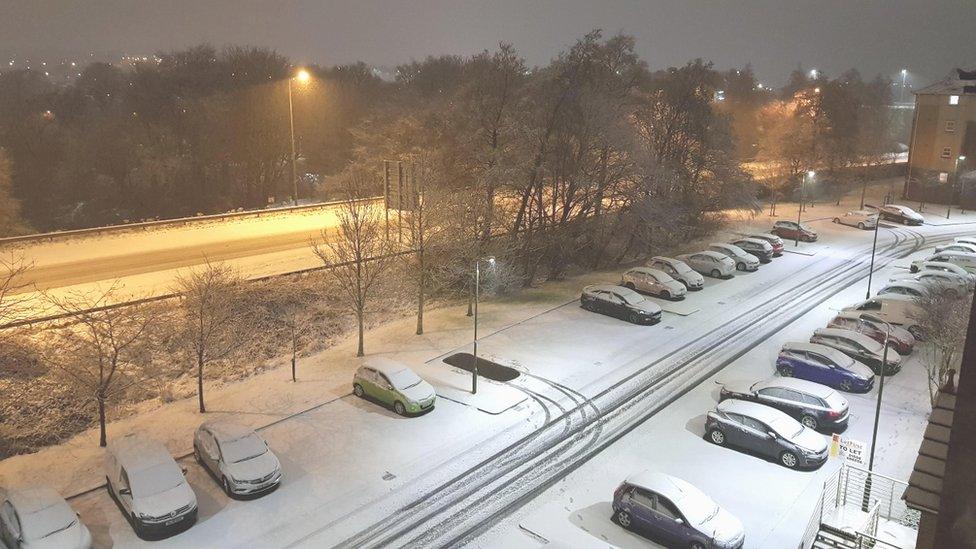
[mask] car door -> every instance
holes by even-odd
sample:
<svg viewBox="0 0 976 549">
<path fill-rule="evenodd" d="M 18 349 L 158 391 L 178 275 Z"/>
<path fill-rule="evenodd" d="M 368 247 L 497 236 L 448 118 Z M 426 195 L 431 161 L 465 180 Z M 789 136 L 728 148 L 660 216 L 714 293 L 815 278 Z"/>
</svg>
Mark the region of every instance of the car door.
<svg viewBox="0 0 976 549">
<path fill-rule="evenodd" d="M 775 387 L 768 387 L 759 390 L 757 394 L 759 402 L 780 410 L 795 417 L 798 413 L 796 400 L 790 398 L 792 391 L 783 388 Z"/>
<path fill-rule="evenodd" d="M 732 413 L 726 413 L 727 420 L 722 421 L 723 431 L 729 444 L 737 446 L 742 446 L 747 442 L 748 438 L 746 434 L 742 416 Z"/>
<path fill-rule="evenodd" d="M 656 531 L 655 527 L 653 504 L 653 495 L 647 491 L 639 487 L 633 487 L 626 502 L 629 506 L 629 512 L 633 520 L 639 527 Z"/>
<path fill-rule="evenodd" d="M 749 441 L 742 445 L 768 456 L 774 456 L 778 455 L 778 447 L 776 437 L 769 434 L 772 430 L 764 423 L 752 417 L 743 416 L 744 423 Z"/>
<path fill-rule="evenodd" d="M 377 372 L 378 398 L 382 401 L 388 404 L 392 404 L 395 399 L 395 394 L 391 383 L 385 374 L 381 372 Z"/>
<path fill-rule="evenodd" d="M 4 501 L 0 507 L 0 540 L 4 543 L 6 547 L 15 548 L 19 546 L 19 539 L 21 535 L 21 529 L 18 516 L 15 509 L 10 501 Z"/>
<path fill-rule="evenodd" d="M 204 431 L 202 434 L 203 452 L 203 458 L 208 468 L 216 475 L 220 475 L 219 468 L 220 452 L 219 447 L 213 435 L 208 431 Z"/>
<path fill-rule="evenodd" d="M 684 546 L 688 537 L 687 527 L 684 518 L 673 503 L 665 497 L 659 494 L 655 494 L 653 516 L 659 532 L 673 542 L 680 546 Z"/>
<path fill-rule="evenodd" d="M 660 282 L 655 275 L 648 273 L 642 274 L 646 293 L 659 294 L 663 291 L 664 287 Z"/>
<path fill-rule="evenodd" d="M 818 354 L 811 352 L 805 352 L 804 355 L 805 368 L 808 375 L 804 378 L 811 381 L 823 383 L 828 383 L 833 382 L 830 373 L 830 363 L 825 358 Z"/>
<path fill-rule="evenodd" d="M 618 294 L 611 292 L 609 294 L 609 306 L 610 314 L 618 318 L 626 318 L 629 312 L 626 307 L 624 299 Z"/>
</svg>

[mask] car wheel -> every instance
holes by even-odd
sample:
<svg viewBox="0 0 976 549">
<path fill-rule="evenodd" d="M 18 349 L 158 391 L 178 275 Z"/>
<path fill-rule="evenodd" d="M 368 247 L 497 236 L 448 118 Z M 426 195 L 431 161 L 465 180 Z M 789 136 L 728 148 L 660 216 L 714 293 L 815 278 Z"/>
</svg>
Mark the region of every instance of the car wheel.
<svg viewBox="0 0 976 549">
<path fill-rule="evenodd" d="M 622 510 L 617 513 L 616 517 L 617 521 L 622 527 L 626 529 L 630 529 L 632 522 L 631 518 L 628 512 Z"/>
<path fill-rule="evenodd" d="M 403 403 L 397 400 L 394 404 L 394 410 L 398 415 L 405 416 L 406 414 L 406 409 Z"/>
<path fill-rule="evenodd" d="M 950 288 L 945 291 L 946 295 L 952 299 L 957 299 L 959 296 L 958 292 L 954 289 Z"/>
<path fill-rule="evenodd" d="M 638 324 L 639 322 L 639 316 L 635 313 L 631 313 L 629 316 L 629 321 L 634 324 Z"/>
<path fill-rule="evenodd" d="M 701 543 L 702 542 L 697 541 L 693 541 L 688 548 L 693 549 L 705 549 L 706 546 Z"/>
<path fill-rule="evenodd" d="M 736 265 L 737 270 L 741 271 L 745 271 L 746 269 L 746 267 L 744 263 L 740 262 Z"/>
<path fill-rule="evenodd" d="M 840 223 L 840 219 L 835 217 L 833 220 L 833 223 L 838 224 Z"/>
<path fill-rule="evenodd" d="M 361 385 L 357 383 L 358 384 L 354 384 L 354 393 L 357 397 L 362 398 L 364 397 L 364 391 Z"/>
<path fill-rule="evenodd" d="M 635 290 L 635 285 L 631 282 L 627 282 L 623 285 L 627 288 L 631 290 Z"/>
<path fill-rule="evenodd" d="M 863 222 L 859 222 L 857 226 L 859 229 L 864 230 L 865 228 L 865 226 Z"/>
<path fill-rule="evenodd" d="M 682 280 L 679 280 L 679 281 L 686 289 L 690 289 L 689 285 L 686 281 Z"/>
<path fill-rule="evenodd" d="M 853 384 L 852 383 L 849 379 L 844 379 L 839 385 L 840 389 L 846 392 L 851 392 L 853 388 Z"/>
<path fill-rule="evenodd" d="M 672 299 L 672 294 L 671 296 L 670 292 L 665 290 L 665 291 L 662 292 L 661 297 L 668 300 Z"/>
<path fill-rule="evenodd" d="M 786 377 L 793 377 L 793 369 L 791 365 L 778 365 L 777 369 L 781 376 Z"/>
<path fill-rule="evenodd" d="M 714 278 L 719 278 L 721 275 L 720 271 L 716 269 L 713 269 L 711 272 L 711 276 Z"/>
<path fill-rule="evenodd" d="M 221 480 L 223 490 L 228 497 L 233 497 L 233 493 L 232 492 L 228 481 L 226 477 L 222 477 L 222 482 Z"/>
<path fill-rule="evenodd" d="M 793 453 L 789 451 L 784 451 L 780 456 L 780 460 L 781 464 L 788 468 L 792 469 L 796 468 L 799 462 L 797 456 Z"/>
<path fill-rule="evenodd" d="M 814 430 L 818 430 L 818 422 L 815 416 L 809 415 L 804 415 L 801 419 L 801 423 L 808 428 Z"/>
<path fill-rule="evenodd" d="M 726 437 L 722 431 L 718 429 L 711 429 L 708 434 L 708 439 L 713 443 L 720 446 L 724 445 L 726 441 Z"/>
</svg>

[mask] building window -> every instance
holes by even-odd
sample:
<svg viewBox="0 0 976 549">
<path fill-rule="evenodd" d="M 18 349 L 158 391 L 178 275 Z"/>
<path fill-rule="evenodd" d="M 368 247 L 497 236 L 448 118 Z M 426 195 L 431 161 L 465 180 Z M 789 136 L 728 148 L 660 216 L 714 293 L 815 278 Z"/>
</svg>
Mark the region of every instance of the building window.
<svg viewBox="0 0 976 549">
<path fill-rule="evenodd" d="M 955 131 L 955 121 L 953 120 L 947 120 L 949 121 L 945 121 L 945 132 L 948 133 L 954 133 Z"/>
<path fill-rule="evenodd" d="M 959 103 L 959 96 L 957 95 L 950 95 L 949 98 L 949 105 L 958 105 Z"/>
<path fill-rule="evenodd" d="M 940 172 L 939 175 L 939 182 L 944 183 L 948 182 L 948 173 L 946 172 Z"/>
<path fill-rule="evenodd" d="M 941 154 L 941 158 L 947 160 L 951 158 L 951 147 L 944 147 L 942 150 Z"/>
</svg>

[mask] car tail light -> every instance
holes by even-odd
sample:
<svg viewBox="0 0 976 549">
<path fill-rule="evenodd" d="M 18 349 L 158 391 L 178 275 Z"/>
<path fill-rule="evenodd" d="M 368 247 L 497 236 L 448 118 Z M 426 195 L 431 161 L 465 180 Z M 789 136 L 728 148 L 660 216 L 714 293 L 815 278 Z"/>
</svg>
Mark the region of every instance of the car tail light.
<svg viewBox="0 0 976 549">
<path fill-rule="evenodd" d="M 826 415 L 827 419 L 834 420 L 838 419 L 843 416 L 844 411 L 831 411 L 833 410 L 826 412 Z"/>
</svg>

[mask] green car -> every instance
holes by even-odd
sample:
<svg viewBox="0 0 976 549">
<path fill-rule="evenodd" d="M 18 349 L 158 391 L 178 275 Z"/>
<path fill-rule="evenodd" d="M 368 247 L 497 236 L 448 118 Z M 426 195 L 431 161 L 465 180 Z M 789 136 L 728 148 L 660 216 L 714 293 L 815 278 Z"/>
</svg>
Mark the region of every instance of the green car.
<svg viewBox="0 0 976 549">
<path fill-rule="evenodd" d="M 416 414 L 427 411 L 433 408 L 436 396 L 433 387 L 421 378 L 405 365 L 387 358 L 377 357 L 367 360 L 355 373 L 353 383 L 353 392 L 360 398 L 370 398 L 393 407 L 394 411 L 400 415 Z"/>
</svg>

